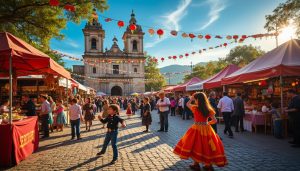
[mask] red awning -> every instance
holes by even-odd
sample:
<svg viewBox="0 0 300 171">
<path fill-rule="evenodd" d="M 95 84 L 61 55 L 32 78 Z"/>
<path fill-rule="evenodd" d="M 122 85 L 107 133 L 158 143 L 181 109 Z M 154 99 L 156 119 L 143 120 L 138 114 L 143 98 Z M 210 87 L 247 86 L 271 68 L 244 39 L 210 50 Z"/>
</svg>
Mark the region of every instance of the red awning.
<svg viewBox="0 0 300 171">
<path fill-rule="evenodd" d="M 255 80 L 281 76 L 300 76 L 300 40 L 294 39 L 283 44 L 255 60 L 239 70 L 222 79 L 222 85 L 226 85 L 231 84 L 238 83 Z"/>
<path fill-rule="evenodd" d="M 221 71 L 212 77 L 208 79 L 209 80 L 203 83 L 203 88 L 206 89 L 210 89 L 219 87 L 223 86 L 221 84 L 221 80 L 225 77 L 229 75 L 238 70 L 239 70 L 239 67 L 236 65 L 233 64 L 229 65 Z"/>
<path fill-rule="evenodd" d="M 1 32 L 0 35 L 0 77 L 5 77 L 9 75 L 9 60 L 10 54 L 12 57 L 12 68 L 14 73 L 18 76 L 35 75 L 45 74 L 46 73 L 64 77 L 69 79 L 71 77 L 70 73 L 52 59 L 44 53 L 38 50 L 24 41 L 16 37 L 9 33 L 5 32 Z"/>
<path fill-rule="evenodd" d="M 70 79 L 71 81 L 71 87 L 74 88 L 72 87 L 77 87 L 78 89 L 79 85 L 74 79 Z"/>
<path fill-rule="evenodd" d="M 173 88 L 173 91 L 186 91 L 186 87 L 189 85 L 197 83 L 203 81 L 201 79 L 197 77 L 194 77 L 188 81 Z"/>
<path fill-rule="evenodd" d="M 165 90 L 164 88 L 164 92 L 172 92 L 174 87 L 177 87 L 175 86 L 171 86 L 167 87 Z"/>
</svg>

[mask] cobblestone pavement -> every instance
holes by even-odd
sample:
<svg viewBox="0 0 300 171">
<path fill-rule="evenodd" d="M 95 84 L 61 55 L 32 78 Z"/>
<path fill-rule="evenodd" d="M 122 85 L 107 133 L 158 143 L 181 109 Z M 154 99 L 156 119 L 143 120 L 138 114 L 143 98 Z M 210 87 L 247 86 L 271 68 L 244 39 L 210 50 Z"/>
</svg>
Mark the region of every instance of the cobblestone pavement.
<svg viewBox="0 0 300 171">
<path fill-rule="evenodd" d="M 151 132 L 147 133 L 143 133 L 144 127 L 141 126 L 141 121 L 138 115 L 126 120 L 128 126 L 124 129 L 120 129 L 118 138 L 119 158 L 117 163 L 113 165 L 108 165 L 112 158 L 112 148 L 109 146 L 106 154 L 102 157 L 95 156 L 104 141 L 105 131 L 99 121 L 95 121 L 91 131 L 87 133 L 84 129 L 84 125 L 81 126 L 83 140 L 78 140 L 70 141 L 70 129 L 66 128 L 63 132 L 57 132 L 50 134 L 51 138 L 41 141 L 39 150 L 18 165 L 8 170 L 189 170 L 189 165 L 193 161 L 185 160 L 181 160 L 172 153 L 173 148 L 178 141 L 188 128 L 194 122 L 191 120 L 183 120 L 178 116 L 169 117 L 170 128 L 168 133 L 160 133 L 155 131 L 159 128 L 158 120 L 158 116 L 154 110 L 152 113 L 153 118 L 153 122 L 151 126 Z M 274 170 L 300 170 L 300 149 L 292 149 L 287 142 L 289 139 L 279 140 L 269 135 L 249 133 L 236 133 L 233 140 L 223 135 L 223 125 L 218 125 L 220 134 L 225 146 L 226 154 L 230 164 L 224 168 L 219 168 L 215 167 L 215 170 Z"/>
</svg>

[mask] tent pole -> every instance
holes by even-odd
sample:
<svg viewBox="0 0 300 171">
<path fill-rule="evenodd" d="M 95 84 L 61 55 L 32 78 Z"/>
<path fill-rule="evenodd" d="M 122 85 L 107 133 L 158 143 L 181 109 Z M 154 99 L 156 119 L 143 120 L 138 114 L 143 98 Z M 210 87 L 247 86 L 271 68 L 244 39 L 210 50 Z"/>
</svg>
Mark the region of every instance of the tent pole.
<svg viewBox="0 0 300 171">
<path fill-rule="evenodd" d="M 69 124 L 69 101 L 68 97 L 69 99 L 68 94 L 68 82 L 69 82 L 67 78 L 65 78 L 66 80 L 66 97 L 67 101 L 66 99 L 67 104 L 66 109 L 68 110 L 66 110 L 67 124 Z"/>
<path fill-rule="evenodd" d="M 12 86 L 13 88 L 12 83 L 12 54 L 10 54 L 9 61 L 9 83 L 10 87 L 9 96 L 9 104 L 10 102 L 9 107 L 9 123 L 12 124 L 12 95 L 13 95 L 12 91 L 13 93 Z"/>
<path fill-rule="evenodd" d="M 223 86 L 223 92 L 227 91 L 226 90 L 226 88 L 224 84 Z"/>
<path fill-rule="evenodd" d="M 280 78 L 280 91 L 281 105 L 281 113 L 283 113 L 283 79 L 281 75 Z"/>
</svg>

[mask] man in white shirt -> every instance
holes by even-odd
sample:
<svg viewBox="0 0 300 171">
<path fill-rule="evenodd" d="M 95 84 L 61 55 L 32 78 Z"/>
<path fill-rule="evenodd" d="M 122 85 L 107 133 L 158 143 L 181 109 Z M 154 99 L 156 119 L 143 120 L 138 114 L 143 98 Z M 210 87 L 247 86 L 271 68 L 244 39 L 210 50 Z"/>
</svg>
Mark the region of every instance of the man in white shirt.
<svg viewBox="0 0 300 171">
<path fill-rule="evenodd" d="M 231 119 L 231 115 L 234 110 L 234 106 L 233 101 L 232 99 L 228 97 L 228 93 L 227 92 L 223 92 L 223 96 L 220 100 L 217 107 L 220 111 L 220 113 L 222 113 L 225 124 L 224 134 L 228 134 L 226 133 L 229 132 L 229 137 L 232 138 L 233 138 L 233 134 L 231 128 L 231 123 L 230 125 Z"/>
<path fill-rule="evenodd" d="M 44 94 L 40 95 L 40 101 L 42 102 L 40 114 L 39 114 L 42 126 L 42 127 L 44 134 L 42 138 L 45 138 L 49 137 L 49 126 L 48 126 L 51 109 L 50 103 L 47 100 L 47 95 L 42 95 Z"/>
<path fill-rule="evenodd" d="M 78 102 L 76 98 L 72 99 L 71 103 L 71 107 L 69 109 L 70 113 L 69 111 L 71 126 L 71 133 L 72 137 L 71 139 L 72 141 L 75 137 L 75 130 L 76 132 L 77 140 L 79 140 L 81 139 L 80 134 L 80 120 L 84 120 L 82 118 L 82 111 L 81 106 L 76 102 Z"/>
<path fill-rule="evenodd" d="M 160 117 L 160 130 L 157 131 L 160 132 L 168 132 L 168 116 L 169 112 L 170 100 L 166 97 L 165 96 L 164 92 L 160 92 L 159 94 L 159 98 L 160 98 L 157 102 L 156 106 L 157 106 L 159 111 Z"/>
<path fill-rule="evenodd" d="M 183 115 L 184 104 L 184 100 L 183 95 L 180 95 L 180 98 L 178 102 L 178 107 L 179 115 Z"/>
</svg>

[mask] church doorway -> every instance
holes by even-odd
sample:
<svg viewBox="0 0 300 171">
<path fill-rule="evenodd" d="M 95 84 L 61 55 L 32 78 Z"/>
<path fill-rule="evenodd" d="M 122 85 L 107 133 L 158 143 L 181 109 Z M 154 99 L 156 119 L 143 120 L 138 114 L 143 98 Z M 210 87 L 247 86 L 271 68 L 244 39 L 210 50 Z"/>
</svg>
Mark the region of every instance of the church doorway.
<svg viewBox="0 0 300 171">
<path fill-rule="evenodd" d="M 111 96 L 122 96 L 122 88 L 119 86 L 114 86 L 113 88 L 112 86 L 111 92 Z"/>
</svg>

